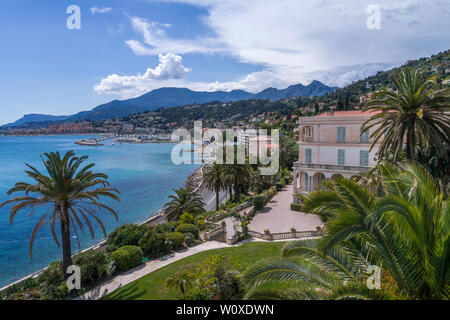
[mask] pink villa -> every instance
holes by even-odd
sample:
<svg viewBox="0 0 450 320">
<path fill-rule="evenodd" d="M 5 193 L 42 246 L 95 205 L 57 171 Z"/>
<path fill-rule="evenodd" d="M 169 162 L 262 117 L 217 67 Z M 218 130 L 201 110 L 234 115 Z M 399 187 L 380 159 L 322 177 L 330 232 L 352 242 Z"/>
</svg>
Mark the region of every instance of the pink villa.
<svg viewBox="0 0 450 320">
<path fill-rule="evenodd" d="M 294 164 L 294 195 L 301 192 L 309 192 L 319 188 L 323 180 L 341 176 L 347 178 L 360 177 L 362 173 L 375 165 L 375 156 L 378 150 L 378 144 L 369 152 L 373 141 L 370 137 L 371 132 L 361 133 L 362 124 L 375 114 L 358 110 L 348 111 L 336 111 L 332 110 L 312 117 L 299 117 L 299 161 Z M 294 202 L 298 203 L 299 199 L 294 196 Z"/>
</svg>

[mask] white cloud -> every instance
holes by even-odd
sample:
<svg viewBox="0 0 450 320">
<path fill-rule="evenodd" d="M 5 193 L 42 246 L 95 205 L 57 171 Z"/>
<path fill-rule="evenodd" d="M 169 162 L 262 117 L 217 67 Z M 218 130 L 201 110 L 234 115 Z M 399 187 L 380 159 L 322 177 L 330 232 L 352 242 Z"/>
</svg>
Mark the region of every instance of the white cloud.
<svg viewBox="0 0 450 320">
<path fill-rule="evenodd" d="M 218 52 L 223 45 L 219 45 L 219 43 L 216 39 L 210 38 L 200 38 L 192 40 L 178 39 L 174 39 L 167 36 L 165 29 L 169 28 L 171 24 L 162 24 L 158 22 L 150 22 L 143 18 L 137 17 L 130 17 L 131 23 L 134 30 L 142 35 L 144 41 L 140 41 L 133 39 L 125 42 L 133 51 L 136 55 L 153 55 L 158 54 L 161 52 L 173 52 L 178 54 L 189 53 L 189 52 L 204 53 Z"/>
<path fill-rule="evenodd" d="M 430 55 L 448 48 L 450 23 L 448 17 L 450 2 L 441 0 L 376 0 L 320 0 L 312 1 L 282 0 L 278 1 L 268 0 L 160 0 L 197 5 L 208 12 L 199 20 L 206 25 L 214 36 L 200 36 L 188 39 L 173 37 L 167 33 L 168 25 L 149 21 L 140 17 L 130 17 L 132 27 L 139 36 L 125 42 L 136 55 L 152 55 L 169 52 L 180 55 L 188 53 L 207 54 L 223 54 L 231 56 L 242 62 L 262 65 L 262 70 L 231 81 L 206 83 L 166 80 L 161 83 L 139 81 L 133 96 L 143 90 L 169 84 L 204 90 L 220 90 L 243 89 L 254 92 L 269 86 L 280 88 L 296 83 L 306 84 L 315 79 L 319 80 L 330 86 L 343 86 L 356 80 L 400 64 L 408 60 Z M 374 3 L 381 7 L 382 30 L 368 30 L 366 26 L 368 15 L 366 11 L 367 6 Z M 127 81 L 124 87 L 127 94 L 131 94 L 132 81 Z"/>
<path fill-rule="evenodd" d="M 149 68 L 142 74 L 127 76 L 122 76 L 115 74 L 110 75 L 100 81 L 93 89 L 99 93 L 108 94 L 116 94 L 125 97 L 132 97 L 146 92 L 148 88 L 155 84 L 165 80 L 181 79 L 186 74 L 192 70 L 182 65 L 182 57 L 172 53 L 168 53 L 165 55 L 159 53 L 159 64 L 155 69 Z"/>
<path fill-rule="evenodd" d="M 94 15 L 98 13 L 104 14 L 102 13 L 108 13 L 112 11 L 112 8 L 110 7 L 94 7 L 90 8 L 91 13 Z"/>
</svg>

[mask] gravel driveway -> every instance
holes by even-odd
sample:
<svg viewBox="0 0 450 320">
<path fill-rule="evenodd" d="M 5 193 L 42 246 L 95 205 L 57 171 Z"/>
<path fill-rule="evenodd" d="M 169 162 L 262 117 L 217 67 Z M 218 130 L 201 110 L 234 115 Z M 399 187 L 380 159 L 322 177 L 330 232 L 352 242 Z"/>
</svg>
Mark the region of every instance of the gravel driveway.
<svg viewBox="0 0 450 320">
<path fill-rule="evenodd" d="M 290 205 L 293 201 L 293 186 L 291 183 L 273 197 L 271 201 L 266 204 L 266 207 L 257 214 L 249 225 L 250 230 L 263 233 L 265 229 L 269 229 L 271 233 L 290 232 L 291 227 L 295 227 L 297 231 L 311 231 L 316 230 L 316 227 L 324 224 L 317 215 L 307 214 L 300 212 L 290 210 Z"/>
</svg>

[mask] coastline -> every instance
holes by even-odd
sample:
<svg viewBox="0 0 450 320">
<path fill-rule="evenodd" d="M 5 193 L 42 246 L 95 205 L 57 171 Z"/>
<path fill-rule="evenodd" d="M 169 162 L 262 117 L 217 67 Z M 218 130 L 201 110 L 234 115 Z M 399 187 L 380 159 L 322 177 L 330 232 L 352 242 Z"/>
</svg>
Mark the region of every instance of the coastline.
<svg viewBox="0 0 450 320">
<path fill-rule="evenodd" d="M 143 221 L 136 224 L 140 225 L 147 224 L 154 226 L 166 222 L 163 207 L 154 214 L 150 216 Z M 20 283 L 28 279 L 38 277 L 41 273 L 49 267 L 47 266 L 21 278 L 0 288 L 0 293 L 10 287 Z M 98 250 L 102 248 L 106 245 L 106 239 L 102 239 L 93 245 L 74 254 L 71 256 L 91 250 Z M 185 186 L 190 185 L 191 181 L 197 174 L 202 173 L 205 164 L 203 164 L 194 170 L 186 179 Z M 199 192 L 204 185 L 202 179 L 200 184 L 194 191 Z M 201 192 L 202 197 L 204 192 Z"/>
</svg>

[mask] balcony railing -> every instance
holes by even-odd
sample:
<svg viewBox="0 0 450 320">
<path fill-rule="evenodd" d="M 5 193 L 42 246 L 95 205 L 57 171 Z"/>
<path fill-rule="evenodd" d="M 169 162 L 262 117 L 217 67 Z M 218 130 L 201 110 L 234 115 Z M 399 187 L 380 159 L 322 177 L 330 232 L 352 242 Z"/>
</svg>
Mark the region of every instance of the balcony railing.
<svg viewBox="0 0 450 320">
<path fill-rule="evenodd" d="M 318 139 L 309 138 L 308 136 L 308 138 L 304 138 L 300 139 L 300 144 L 304 143 L 305 144 L 324 144 L 324 145 L 328 144 L 351 145 L 355 145 L 368 144 L 372 144 L 372 142 L 360 142 L 360 140 L 356 141 L 350 141 L 338 142 L 337 140 L 323 141 L 318 141 Z"/>
<path fill-rule="evenodd" d="M 359 172 L 363 172 L 368 171 L 369 167 L 356 166 L 336 165 L 325 164 L 321 164 L 305 163 L 297 162 L 293 165 L 298 168 L 301 167 L 301 168 L 314 169 L 330 170 L 337 171 L 344 171 Z"/>
</svg>

